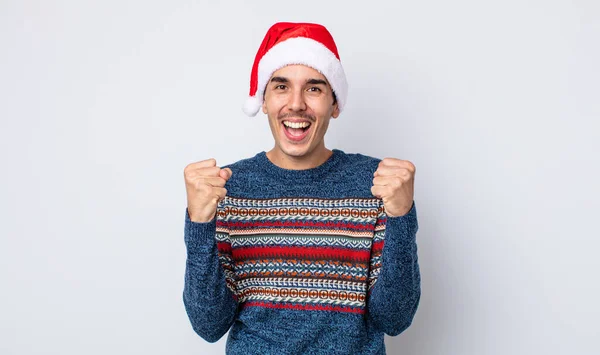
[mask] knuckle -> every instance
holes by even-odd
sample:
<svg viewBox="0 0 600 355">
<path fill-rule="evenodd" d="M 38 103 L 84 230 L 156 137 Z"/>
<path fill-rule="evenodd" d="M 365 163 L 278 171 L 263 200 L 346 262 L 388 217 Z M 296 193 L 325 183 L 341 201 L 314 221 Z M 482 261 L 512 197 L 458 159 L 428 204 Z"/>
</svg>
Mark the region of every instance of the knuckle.
<svg viewBox="0 0 600 355">
<path fill-rule="evenodd" d="M 211 193 L 212 191 L 212 187 L 206 184 L 203 181 L 199 181 L 199 182 L 196 187 L 199 192 L 205 195 L 207 195 Z"/>
<path fill-rule="evenodd" d="M 200 174 L 204 176 L 210 176 L 218 174 L 218 168 L 214 167 L 207 167 L 199 169 Z"/>
<path fill-rule="evenodd" d="M 184 179 L 187 184 L 194 184 L 196 180 L 194 174 L 190 172 L 188 172 L 184 174 Z"/>
</svg>

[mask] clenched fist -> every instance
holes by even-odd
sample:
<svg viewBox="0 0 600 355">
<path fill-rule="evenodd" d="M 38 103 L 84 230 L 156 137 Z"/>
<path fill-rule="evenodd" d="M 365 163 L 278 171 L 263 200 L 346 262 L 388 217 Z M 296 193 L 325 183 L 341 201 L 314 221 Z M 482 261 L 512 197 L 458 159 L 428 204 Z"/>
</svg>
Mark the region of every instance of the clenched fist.
<svg viewBox="0 0 600 355">
<path fill-rule="evenodd" d="M 216 165 L 216 160 L 213 158 L 189 164 L 185 167 L 184 172 L 185 181 L 187 196 L 187 206 L 191 221 L 201 223 L 212 221 L 216 213 L 218 202 L 222 200 L 226 195 L 227 191 L 224 187 L 226 182 L 232 176 L 232 172 L 230 168 L 222 169 Z"/>
<path fill-rule="evenodd" d="M 378 169 L 374 172 L 373 184 L 371 191 L 373 195 L 383 200 L 384 208 L 387 215 L 391 217 L 403 216 L 409 212 L 413 203 L 415 166 L 410 161 L 391 158 L 385 158 L 379 162 Z"/>
</svg>

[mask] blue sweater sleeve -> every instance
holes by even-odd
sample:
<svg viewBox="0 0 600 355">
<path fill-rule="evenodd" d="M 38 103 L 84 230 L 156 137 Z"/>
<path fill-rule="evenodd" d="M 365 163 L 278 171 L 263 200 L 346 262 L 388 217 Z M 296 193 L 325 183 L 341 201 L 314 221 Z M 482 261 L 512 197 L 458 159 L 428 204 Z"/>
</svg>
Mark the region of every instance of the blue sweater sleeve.
<svg viewBox="0 0 600 355">
<path fill-rule="evenodd" d="M 233 289 L 233 272 L 228 234 L 221 230 L 217 234 L 217 216 L 208 222 L 200 223 L 191 221 L 186 207 L 184 238 L 187 251 L 187 256 L 183 300 L 188 317 L 195 332 L 208 342 L 216 342 L 227 332 L 233 323 L 237 312 L 237 299 Z M 217 248 L 217 237 L 220 241 L 221 248 Z"/>
<path fill-rule="evenodd" d="M 383 237 L 383 248 L 380 253 L 372 253 L 368 298 L 368 317 L 378 329 L 389 335 L 394 336 L 401 333 L 410 326 L 418 306 L 421 292 L 420 285 L 420 273 L 417 254 L 416 234 L 418 229 L 415 201 L 407 215 L 395 217 L 388 217 L 382 208 L 375 228 L 374 244 Z"/>
</svg>

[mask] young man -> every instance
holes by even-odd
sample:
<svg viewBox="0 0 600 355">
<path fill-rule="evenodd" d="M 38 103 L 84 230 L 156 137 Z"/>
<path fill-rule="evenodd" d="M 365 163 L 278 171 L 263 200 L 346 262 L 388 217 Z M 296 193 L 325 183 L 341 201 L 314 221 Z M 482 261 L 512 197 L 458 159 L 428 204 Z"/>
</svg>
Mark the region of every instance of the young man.
<svg viewBox="0 0 600 355">
<path fill-rule="evenodd" d="M 272 149 L 221 168 L 213 158 L 189 164 L 184 171 L 188 202 L 185 218 L 185 239 L 187 254 L 183 300 L 193 328 L 205 341 L 216 342 L 230 329 L 226 347 L 226 354 L 385 354 L 384 333 L 397 336 L 411 324 L 420 300 L 420 275 L 417 257 L 416 235 L 418 227 L 413 195 L 415 167 L 409 161 L 392 158 L 381 159 L 325 148 L 324 137 L 331 118 L 337 118 L 346 104 L 347 88 L 345 76 L 333 38 L 324 26 L 305 23 L 277 23 L 269 29 L 256 56 L 251 76 L 250 96 L 244 107 L 245 113 L 252 117 L 261 109 L 267 115 L 275 143 Z"/>
</svg>

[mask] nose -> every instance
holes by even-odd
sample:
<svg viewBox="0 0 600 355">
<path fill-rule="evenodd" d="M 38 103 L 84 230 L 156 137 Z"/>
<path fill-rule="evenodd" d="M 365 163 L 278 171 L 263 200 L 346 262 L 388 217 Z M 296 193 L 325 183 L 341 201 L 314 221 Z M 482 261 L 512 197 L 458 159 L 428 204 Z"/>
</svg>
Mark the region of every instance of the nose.
<svg viewBox="0 0 600 355">
<path fill-rule="evenodd" d="M 303 91 L 302 89 L 297 89 L 299 90 L 295 90 L 291 91 L 290 96 L 288 102 L 288 107 L 290 111 L 305 111 L 306 109 L 306 104 Z"/>
</svg>

